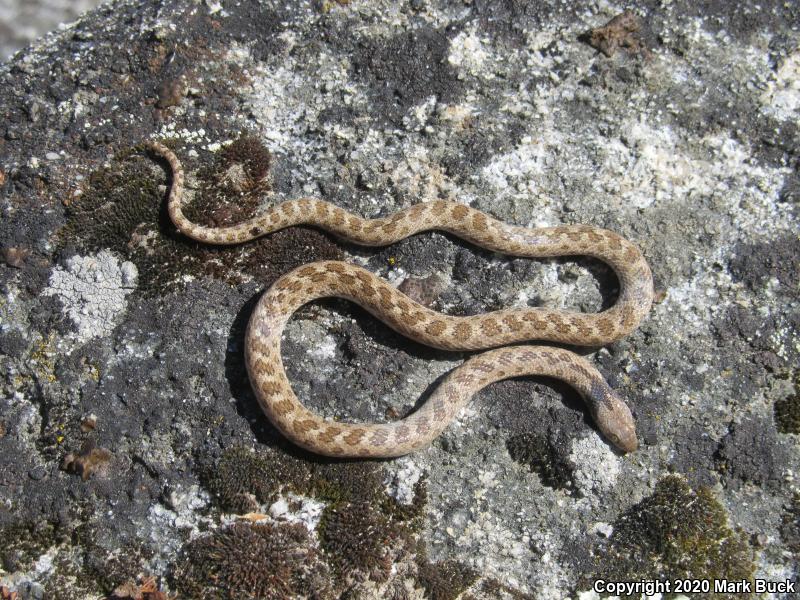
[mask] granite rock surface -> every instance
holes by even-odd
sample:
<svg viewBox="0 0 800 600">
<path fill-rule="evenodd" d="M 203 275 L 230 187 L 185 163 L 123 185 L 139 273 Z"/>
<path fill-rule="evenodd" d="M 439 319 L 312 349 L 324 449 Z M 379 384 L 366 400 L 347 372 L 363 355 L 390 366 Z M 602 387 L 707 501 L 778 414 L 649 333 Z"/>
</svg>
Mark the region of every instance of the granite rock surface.
<svg viewBox="0 0 800 600">
<path fill-rule="evenodd" d="M 709 578 L 797 580 L 800 545 L 800 326 L 799 229 L 800 8 L 792 2 L 651 1 L 634 3 L 489 0 L 332 1 L 122 0 L 100 7 L 0 66 L 0 288 L 0 598 L 16 591 L 20 598 L 594 598 L 593 581 Z M 596 312 L 614 303 L 617 281 L 606 265 L 579 256 L 537 261 L 501 257 L 444 234 L 426 233 L 381 250 L 353 247 L 315 229 L 295 228 L 235 248 L 206 248 L 177 234 L 164 212 L 167 166 L 137 148 L 144 139 L 165 140 L 181 158 L 188 173 L 191 218 L 214 226 L 236 222 L 282 199 L 316 195 L 366 217 L 384 216 L 419 202 L 445 197 L 526 227 L 582 222 L 614 230 L 639 244 L 653 269 L 658 298 L 649 316 L 631 336 L 604 349 L 582 349 L 627 401 L 636 418 L 641 448 L 623 457 L 595 431 L 577 393 L 557 382 L 536 379 L 503 381 L 483 390 L 430 448 L 392 462 L 326 461 L 296 450 L 269 425 L 249 389 L 242 359 L 243 330 L 258 295 L 283 272 L 312 260 L 337 258 L 363 265 L 439 311 L 463 315 L 528 304 Z M 403 338 L 350 303 L 330 299 L 301 309 L 288 325 L 281 352 L 295 390 L 305 404 L 333 419 L 385 422 L 407 414 L 466 355 L 431 350 Z M 695 597 L 741 598 L 712 588 Z"/>
</svg>

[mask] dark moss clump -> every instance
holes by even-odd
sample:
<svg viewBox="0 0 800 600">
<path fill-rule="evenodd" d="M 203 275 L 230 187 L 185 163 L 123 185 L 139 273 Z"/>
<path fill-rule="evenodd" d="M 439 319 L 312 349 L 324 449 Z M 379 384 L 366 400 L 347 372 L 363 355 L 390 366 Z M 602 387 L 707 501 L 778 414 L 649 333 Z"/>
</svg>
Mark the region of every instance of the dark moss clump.
<svg viewBox="0 0 800 600">
<path fill-rule="evenodd" d="M 52 571 L 42 583 L 42 597 L 48 600 L 73 600 L 77 598 L 93 598 L 99 596 L 99 591 L 92 580 L 81 576 L 80 572 L 76 574 L 74 561 L 61 555 L 57 557 L 54 562 Z"/>
<path fill-rule="evenodd" d="M 353 502 L 365 502 L 373 505 L 390 507 L 395 504 L 385 495 L 383 483 L 386 474 L 379 464 L 367 462 L 325 463 L 309 463 L 276 450 L 252 450 L 242 445 L 225 450 L 221 457 L 202 468 L 201 479 L 222 510 L 237 513 L 254 512 L 261 504 L 273 502 L 282 491 L 291 491 L 334 504 Z M 413 507 L 398 507 L 398 514 L 405 508 L 412 512 L 421 510 L 425 503 L 424 481 L 420 490 L 422 495 L 416 498 Z"/>
<path fill-rule="evenodd" d="M 210 166 L 201 169 L 198 173 L 200 184 L 192 200 L 185 207 L 185 214 L 191 220 L 205 226 L 214 227 L 228 226 L 250 218 L 260 204 L 263 193 L 270 189 L 268 176 L 271 162 L 271 155 L 264 145 L 255 137 L 243 135 L 220 152 Z"/>
<path fill-rule="evenodd" d="M 166 183 L 166 178 L 155 170 L 151 159 L 133 148 L 116 156 L 110 166 L 101 168 L 92 174 L 81 196 L 71 201 L 67 208 L 68 221 L 60 236 L 60 246 L 68 248 L 76 247 L 78 251 L 94 251 L 107 248 L 135 264 L 139 272 L 139 285 L 147 291 L 161 289 L 178 279 L 179 270 L 186 268 L 182 258 L 189 250 L 177 237 L 166 213 L 164 193 L 159 189 L 159 184 Z"/>
<path fill-rule="evenodd" d="M 65 528 L 46 521 L 38 521 L 34 523 L 9 525 L 0 528 L 0 537 L 4 541 L 0 550 L 0 570 L 9 573 L 26 571 L 31 569 L 38 558 L 52 547 L 66 547 L 79 548 L 82 556 L 79 563 L 71 552 L 57 552 L 54 558 L 52 570 L 41 581 L 45 597 L 49 600 L 70 600 L 75 598 L 94 597 L 109 593 L 122 581 L 135 577 L 142 569 L 142 565 L 152 556 L 152 552 L 137 545 L 123 546 L 120 552 L 111 553 L 97 543 L 97 530 L 85 524 L 72 528 Z"/>
<path fill-rule="evenodd" d="M 146 235 L 146 230 L 158 224 L 163 197 L 159 190 L 159 179 L 153 176 L 152 168 L 143 155 L 136 155 L 132 149 L 117 156 L 110 166 L 101 168 L 90 175 L 88 185 L 80 196 L 70 201 L 67 207 L 68 223 L 62 233 L 62 241 L 76 243 L 79 247 L 93 250 L 108 248 L 127 256 L 131 250 L 130 245 L 135 239 L 135 234 Z"/>
<path fill-rule="evenodd" d="M 777 429 L 780 433 L 789 434 L 800 434 L 800 374 L 795 378 L 794 387 L 794 393 L 782 400 L 776 402 L 774 406 L 774 412 Z"/>
<path fill-rule="evenodd" d="M 211 600 L 236 599 L 281 600 L 298 597 L 319 599 L 330 598 L 328 569 L 311 540 L 305 527 L 299 524 L 259 524 L 237 523 L 206 536 L 196 539 L 185 546 L 174 576 L 175 587 L 183 597 Z"/>
<path fill-rule="evenodd" d="M 506 444 L 510 457 L 517 462 L 528 466 L 532 472 L 538 473 L 543 485 L 556 489 L 565 489 L 571 487 L 572 468 L 566 461 L 563 453 L 558 451 L 544 436 L 528 433 L 523 433 L 512 436 L 508 439 Z"/>
<path fill-rule="evenodd" d="M 478 579 L 477 572 L 456 561 L 451 560 L 434 563 L 428 562 L 426 558 L 418 559 L 418 582 L 425 591 L 426 598 L 433 600 L 455 600 Z"/>
<path fill-rule="evenodd" d="M 789 550 L 796 555 L 800 555 L 800 494 L 795 493 L 791 503 L 784 512 L 780 529 L 780 536 L 787 548 Z"/>
<path fill-rule="evenodd" d="M 102 592 L 108 594 L 126 581 L 133 581 L 143 572 L 145 563 L 153 556 L 152 550 L 136 543 L 126 544 L 118 551 L 111 552 L 98 543 L 98 531 L 90 526 L 81 526 L 76 533 L 84 553 L 83 568 L 87 580 L 95 582 Z"/>
<path fill-rule="evenodd" d="M 60 531 L 54 524 L 46 521 L 41 522 L 21 523 L 10 524 L 0 527 L 0 538 L 3 542 L 0 546 L 0 567 L 7 572 L 23 571 L 29 569 L 38 557 L 51 547 L 65 540 L 65 533 Z"/>
<path fill-rule="evenodd" d="M 341 580 L 352 579 L 358 581 L 369 579 L 378 582 L 385 581 L 389 576 L 393 559 L 392 553 L 397 550 L 398 544 L 406 532 L 386 515 L 366 502 L 355 502 L 331 506 L 327 508 L 320 523 L 318 532 L 320 543 L 337 577 Z"/>
<path fill-rule="evenodd" d="M 247 245 L 247 251 L 230 262 L 234 267 L 268 285 L 287 272 L 306 263 L 321 260 L 341 260 L 343 256 L 342 250 L 338 247 L 331 236 L 318 230 L 304 227 L 293 227 L 269 235 Z"/>
<path fill-rule="evenodd" d="M 224 451 L 218 459 L 211 461 L 206 460 L 200 472 L 201 480 L 222 510 L 239 514 L 258 510 L 259 506 L 274 501 L 281 492 L 290 491 L 318 499 L 336 505 L 358 502 L 369 504 L 379 509 L 396 521 L 414 521 L 423 515 L 427 500 L 426 484 L 424 478 L 417 482 L 413 501 L 407 505 L 398 503 L 386 494 L 384 489 L 385 471 L 379 464 L 371 462 L 309 463 L 276 450 L 253 450 L 244 446 L 235 446 Z"/>
<path fill-rule="evenodd" d="M 630 581 L 664 579 L 727 579 L 733 581 L 751 579 L 754 572 L 753 553 L 743 533 L 730 529 L 724 508 L 707 489 L 692 490 L 681 476 L 671 475 L 659 481 L 653 494 L 635 505 L 617 520 L 613 534 L 606 544 L 597 550 L 597 571 L 583 584 L 587 585 L 594 579 L 602 578 L 608 581 Z M 696 598 L 744 598 L 742 595 L 707 593 Z"/>
<path fill-rule="evenodd" d="M 380 464 L 373 462 L 335 462 L 312 463 L 288 456 L 278 450 L 261 450 L 254 452 L 244 447 L 235 447 L 225 451 L 221 457 L 203 470 L 202 480 L 223 510 L 238 513 L 257 512 L 276 499 L 281 492 L 288 491 L 328 502 L 317 530 L 322 557 L 330 572 L 330 587 L 340 591 L 350 589 L 353 584 L 366 581 L 381 583 L 389 578 L 392 565 L 399 557 L 410 554 L 414 534 L 421 523 L 427 499 L 425 480 L 420 480 L 415 486 L 415 497 L 409 505 L 401 505 L 386 494 L 384 489 L 385 471 Z M 179 572 L 183 590 L 200 589 L 208 584 L 201 571 L 183 566 Z M 456 573 L 446 564 L 444 579 L 455 577 Z M 248 539 L 236 531 L 238 543 L 247 543 Z M 191 545 L 186 552 L 187 557 L 198 554 Z M 215 534 L 207 543 L 218 545 Z M 433 582 L 434 574 L 429 569 L 429 579 Z M 223 544 L 235 543 L 226 537 Z M 299 576 L 294 570 L 289 576 Z"/>
<path fill-rule="evenodd" d="M 270 153 L 260 140 L 254 136 L 243 134 L 234 142 L 221 151 L 221 165 L 224 170 L 236 165 L 241 165 L 247 179 L 245 189 L 262 191 L 270 188 L 267 179 L 269 172 L 272 158 Z"/>
<path fill-rule="evenodd" d="M 407 522 L 412 529 L 416 530 L 416 528 L 422 524 L 421 520 L 425 513 L 428 498 L 427 491 L 427 481 L 422 477 L 414 486 L 414 496 L 412 500 L 409 504 L 403 504 L 388 496 L 383 505 L 384 511 L 398 521 Z"/>
<path fill-rule="evenodd" d="M 206 488 L 216 500 L 220 508 L 225 511 L 240 514 L 257 511 L 260 504 L 272 502 L 282 490 L 287 489 L 303 493 L 307 490 L 310 479 L 310 472 L 306 463 L 282 453 L 271 451 L 255 451 L 243 446 L 235 446 L 225 451 L 217 462 L 202 469 L 201 478 Z"/>
<path fill-rule="evenodd" d="M 214 277 L 236 285 L 254 276 L 268 285 L 289 269 L 314 260 L 342 258 L 341 251 L 326 234 L 306 228 L 298 228 L 276 233 L 240 246 L 218 247 L 192 242 L 177 232 L 166 211 L 165 194 L 159 186 L 170 185 L 163 163 L 136 147 L 119 154 L 110 165 L 93 173 L 81 195 L 70 202 L 67 208 L 68 223 L 61 232 L 59 245 L 62 249 L 92 251 L 108 248 L 136 265 L 139 272 L 139 288 L 146 293 L 160 293 L 180 286 L 186 275 Z M 211 226 L 231 225 L 251 217 L 260 204 L 263 192 L 269 189 L 268 176 L 271 158 L 265 147 L 255 138 L 243 136 L 215 157 L 206 155 L 200 158 L 207 165 L 199 170 L 199 188 L 184 208 L 187 216 L 194 221 Z M 191 177 L 192 165 L 184 163 L 185 170 Z"/>
<path fill-rule="evenodd" d="M 501 582 L 496 579 L 488 579 L 481 582 L 480 590 L 489 597 L 494 598 L 509 598 L 512 600 L 535 600 L 535 596 L 524 593 Z"/>
<path fill-rule="evenodd" d="M 312 477 L 309 490 L 310 494 L 320 499 L 334 504 L 359 501 L 377 505 L 384 494 L 383 483 L 385 476 L 384 470 L 378 464 L 369 462 L 350 462 L 346 463 L 323 463 L 314 465 Z"/>
</svg>

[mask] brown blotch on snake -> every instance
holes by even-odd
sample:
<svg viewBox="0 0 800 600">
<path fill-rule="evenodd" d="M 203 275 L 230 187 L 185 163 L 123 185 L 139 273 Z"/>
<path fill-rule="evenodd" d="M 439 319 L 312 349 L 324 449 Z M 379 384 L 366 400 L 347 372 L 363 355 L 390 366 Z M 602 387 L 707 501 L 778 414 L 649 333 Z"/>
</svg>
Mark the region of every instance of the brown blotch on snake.
<svg viewBox="0 0 800 600">
<path fill-rule="evenodd" d="M 320 199 L 304 198 L 286 202 L 241 224 L 223 227 L 206 227 L 190 222 L 182 212 L 183 171 L 176 154 L 161 144 L 149 141 L 144 147 L 166 160 L 174 173 L 168 200 L 168 212 L 175 226 L 188 237 L 209 244 L 241 243 L 293 225 L 318 226 L 349 242 L 367 246 L 384 246 L 423 231 L 443 230 L 492 251 L 520 257 L 547 257 L 581 253 L 610 264 L 620 281 L 620 292 L 616 304 L 598 315 L 539 308 L 506 309 L 483 315 L 452 317 L 423 307 L 368 271 L 354 265 L 328 260 L 303 266 L 281 277 L 260 299 L 249 322 L 245 342 L 245 360 L 253 388 L 262 410 L 286 437 L 308 450 L 329 456 L 370 457 L 396 457 L 425 446 L 435 439 L 475 393 L 485 386 L 505 378 L 538 375 L 563 379 L 581 394 L 602 434 L 622 451 L 631 452 L 638 446 L 632 414 L 591 363 L 572 352 L 551 346 L 502 346 L 536 340 L 583 346 L 611 343 L 630 333 L 648 313 L 654 296 L 651 272 L 638 247 L 612 232 L 583 225 L 531 229 L 507 224 L 475 209 L 453 202 L 438 200 L 401 210 L 387 219 L 366 220 Z M 386 424 L 334 423 L 308 410 L 296 397 L 287 378 L 279 351 L 281 334 L 289 318 L 302 304 L 331 295 L 351 300 L 400 333 L 431 347 L 463 351 L 496 348 L 474 356 L 452 372 L 417 411 L 401 420 Z"/>
</svg>

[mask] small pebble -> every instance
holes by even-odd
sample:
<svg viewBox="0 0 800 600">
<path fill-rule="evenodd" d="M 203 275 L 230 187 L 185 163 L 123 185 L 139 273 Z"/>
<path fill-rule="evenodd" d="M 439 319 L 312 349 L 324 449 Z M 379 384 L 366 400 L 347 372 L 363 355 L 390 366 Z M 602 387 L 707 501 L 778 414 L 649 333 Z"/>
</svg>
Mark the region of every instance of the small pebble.
<svg viewBox="0 0 800 600">
<path fill-rule="evenodd" d="M 158 97 L 156 104 L 157 108 L 162 109 L 179 105 L 184 94 L 184 87 L 180 79 L 164 80 L 159 86 L 157 92 Z"/>
<path fill-rule="evenodd" d="M 38 466 L 33 468 L 28 471 L 28 475 L 33 481 L 38 481 L 44 478 L 46 474 L 46 469 L 42 466 Z"/>
<path fill-rule="evenodd" d="M 87 433 L 95 429 L 97 421 L 96 415 L 90 414 L 81 421 L 80 428 L 82 432 Z"/>
<path fill-rule="evenodd" d="M 11 247 L 3 249 L 2 254 L 3 260 L 7 266 L 15 268 L 22 268 L 25 260 L 30 255 L 30 250 L 25 248 L 15 247 Z"/>
</svg>

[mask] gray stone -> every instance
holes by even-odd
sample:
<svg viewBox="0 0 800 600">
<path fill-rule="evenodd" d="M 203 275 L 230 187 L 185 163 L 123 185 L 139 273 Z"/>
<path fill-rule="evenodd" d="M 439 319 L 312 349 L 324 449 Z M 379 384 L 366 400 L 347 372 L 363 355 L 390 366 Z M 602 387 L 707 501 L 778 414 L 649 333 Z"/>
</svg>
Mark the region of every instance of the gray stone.
<svg viewBox="0 0 800 600">
<path fill-rule="evenodd" d="M 263 416 L 248 385 L 241 355 L 245 325 L 260 291 L 292 266 L 341 255 L 394 282 L 435 274 L 445 288 L 430 298 L 437 310 L 459 315 L 533 304 L 596 312 L 613 304 L 619 284 L 608 268 L 588 258 L 507 259 L 441 233 L 424 233 L 387 248 L 361 249 L 301 228 L 230 250 L 201 248 L 176 234 L 160 205 L 168 183 L 162 164 L 133 149 L 145 139 L 168 139 L 185 164 L 198 218 L 222 220 L 289 198 L 315 194 L 363 216 L 384 216 L 423 200 L 450 198 L 525 227 L 588 222 L 638 242 L 653 269 L 659 300 L 637 332 L 599 353 L 584 351 L 633 408 L 641 441 L 638 452 L 620 457 L 602 440 L 575 391 L 553 381 L 499 382 L 480 393 L 431 447 L 385 467 L 379 510 L 412 511 L 417 480 L 426 481 L 427 500 L 416 535 L 427 553 L 397 549 L 389 581 L 361 583 L 356 597 L 421 597 L 420 561 L 455 561 L 475 572 L 474 598 L 493 580 L 543 600 L 586 591 L 597 553 L 618 534 L 618 521 L 670 471 L 680 472 L 694 487 L 708 486 L 748 537 L 769 540 L 770 555 L 756 554 L 756 574 L 796 574 L 791 511 L 800 465 L 797 435 L 777 432 L 772 406 L 793 395 L 800 351 L 797 222 L 800 74 L 797 9 L 785 2 L 642 2 L 643 40 L 606 56 L 585 43 L 583 34 L 616 15 L 606 4 L 591 2 L 367 2 L 121 0 L 46 36 L 0 68 L 0 247 L 25 250 L 25 260 L 0 269 L 0 526 L 6 546 L 0 580 L 27 597 L 43 596 L 101 597 L 142 571 L 171 580 L 186 542 L 228 523 L 207 486 L 205 467 L 231 446 L 254 446 L 319 469 L 320 461 L 288 445 Z M 350 303 L 328 300 L 300 310 L 287 327 L 282 357 L 297 394 L 310 408 L 341 420 L 382 421 L 409 413 L 464 356 L 428 349 L 401 337 Z M 507 441 L 540 439 L 565 485 L 551 486 L 526 461 L 513 460 Z M 266 519 L 290 518 L 314 528 L 326 520 L 296 516 L 334 500 L 285 495 L 261 506 Z M 226 186 L 229 155 L 245 132 L 271 153 L 259 178 L 241 156 L 235 191 Z M 84 480 L 57 467 L 88 443 L 111 452 L 113 468 Z M 97 415 L 94 429 L 80 429 L 87 414 Z"/>
</svg>

